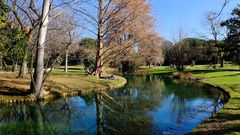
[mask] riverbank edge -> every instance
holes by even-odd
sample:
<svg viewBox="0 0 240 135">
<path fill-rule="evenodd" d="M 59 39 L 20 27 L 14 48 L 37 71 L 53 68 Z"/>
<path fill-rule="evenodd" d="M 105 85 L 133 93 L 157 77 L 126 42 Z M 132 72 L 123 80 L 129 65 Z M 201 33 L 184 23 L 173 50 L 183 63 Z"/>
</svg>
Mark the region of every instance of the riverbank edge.
<svg viewBox="0 0 240 135">
<path fill-rule="evenodd" d="M 117 81 L 113 84 L 111 84 L 107 86 L 96 88 L 92 88 L 87 90 L 81 89 L 75 89 L 67 88 L 72 90 L 68 91 L 62 89 L 58 87 L 52 87 L 48 94 L 44 95 L 41 99 L 38 99 L 38 100 L 42 101 L 50 101 L 59 98 L 65 98 L 70 97 L 77 96 L 93 92 L 111 91 L 109 90 L 111 90 L 120 88 L 124 86 L 127 82 L 126 78 L 119 76 L 115 75 L 113 76 L 117 79 L 109 81 Z M 36 98 L 31 95 L 21 96 L 8 96 L 10 95 L 5 96 L 9 98 L 4 98 L 3 94 L 2 97 L 0 100 L 0 105 L 10 105 L 16 103 L 29 103 L 38 101 Z M 0 85 L 0 88 L 8 89 L 8 87 L 4 86 L 2 88 Z M 18 87 L 14 87 L 14 89 L 18 89 Z M 54 83 L 50 85 L 54 85 L 56 83 Z M 20 85 L 19 89 L 22 89 Z M 10 86 L 9 88 L 12 89 Z M 0 81 L 2 81 L 1 79 Z"/>
<path fill-rule="evenodd" d="M 232 90 L 226 86 L 217 84 L 215 83 L 208 82 L 208 80 L 199 76 L 194 74 L 194 70 L 192 71 L 188 71 L 184 73 L 188 73 L 193 74 L 188 76 L 182 75 L 184 76 L 178 75 L 179 72 L 175 71 L 176 72 L 161 73 L 162 72 L 156 73 L 150 73 L 152 72 L 147 73 L 143 73 L 143 75 L 162 75 L 173 78 L 182 80 L 186 80 L 199 82 L 204 84 L 210 87 L 213 87 L 224 93 L 223 94 L 228 98 L 228 99 L 223 108 L 218 111 L 217 113 L 205 120 L 196 127 L 192 129 L 193 130 L 189 133 L 186 134 L 191 135 L 197 135 L 216 134 L 223 133 L 225 134 L 223 130 L 227 127 L 231 127 L 233 125 L 225 125 L 219 118 L 218 120 L 218 116 L 221 116 L 221 114 L 224 110 L 224 113 L 228 112 L 230 113 L 229 107 L 225 107 L 227 106 L 234 103 L 233 100 L 233 98 L 239 98 L 238 100 L 240 101 L 240 97 L 234 96 L 234 90 Z M 227 134 L 240 134 L 240 124 L 238 123 L 234 126 L 239 127 L 239 131 L 236 132 L 235 129 L 233 132 L 229 131 L 230 133 Z M 178 76 L 174 76 L 175 73 L 177 73 L 177 75 Z M 211 126 L 209 126 L 210 120 L 211 122 Z M 179 74 L 183 73 L 185 72 L 182 72 Z M 218 125 L 220 122 L 220 126 Z"/>
</svg>

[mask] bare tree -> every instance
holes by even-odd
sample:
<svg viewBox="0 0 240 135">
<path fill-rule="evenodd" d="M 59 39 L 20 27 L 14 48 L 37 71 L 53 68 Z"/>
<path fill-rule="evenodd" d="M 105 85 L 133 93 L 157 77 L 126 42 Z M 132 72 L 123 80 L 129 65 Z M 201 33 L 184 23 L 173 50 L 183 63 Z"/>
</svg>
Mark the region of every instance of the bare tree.
<svg viewBox="0 0 240 135">
<path fill-rule="evenodd" d="M 217 49 L 217 53 L 220 60 L 220 67 L 224 67 L 224 53 L 222 45 L 222 44 L 219 42 L 225 38 L 225 32 L 223 28 L 222 26 L 221 28 L 221 21 L 215 16 L 217 16 L 219 15 L 215 12 L 209 12 L 206 17 L 207 22 L 212 35 L 215 46 Z"/>
<path fill-rule="evenodd" d="M 126 50 L 137 44 L 141 39 L 142 41 L 144 36 L 139 36 L 144 33 L 143 31 L 147 32 L 150 30 L 146 30 L 151 22 L 150 8 L 146 0 L 137 0 L 133 1 L 129 0 L 107 0 L 87 1 L 83 1 L 79 0 L 70 6 L 73 11 L 79 15 L 81 19 L 85 21 L 90 27 L 80 25 L 79 27 L 83 28 L 89 31 L 97 37 L 97 43 L 96 60 L 95 67 L 92 72 L 97 76 L 105 76 L 104 66 L 111 61 L 121 54 Z M 93 10 L 87 10 L 86 7 L 89 7 Z M 145 20 L 149 20 L 149 24 L 147 21 L 147 24 Z M 140 28 L 139 26 L 143 26 L 144 23 L 144 27 Z"/>
<path fill-rule="evenodd" d="M 157 65 L 162 64 L 164 60 L 162 50 L 161 45 L 163 41 L 164 40 L 155 33 L 154 34 L 150 34 L 148 40 L 145 40 L 147 41 L 141 43 L 140 49 L 139 53 L 145 58 L 146 63 L 150 68 L 153 65 Z"/>
<path fill-rule="evenodd" d="M 184 31 L 180 29 L 178 33 L 178 36 L 176 37 L 174 37 L 174 46 L 170 49 L 167 51 L 166 55 L 167 59 L 171 60 L 170 61 L 170 65 L 175 66 L 178 71 L 182 71 L 184 70 L 184 66 L 188 60 L 189 56 L 189 52 L 188 47 L 187 49 L 188 43 L 183 39 L 185 39 L 187 34 L 183 32 Z"/>
<path fill-rule="evenodd" d="M 41 16 L 40 13 L 40 9 L 37 5 L 37 2 L 34 0 L 24 1 L 26 0 L 5 0 L 5 1 L 9 7 L 10 7 L 11 11 L 9 18 L 10 21 L 11 19 L 11 23 L 12 27 L 18 28 L 23 32 L 25 33 L 27 43 L 27 47 L 25 47 L 24 55 L 21 62 L 21 65 L 19 73 L 18 78 L 20 78 L 24 77 L 27 72 L 27 65 L 28 51 L 29 47 L 33 45 L 34 44 L 35 34 L 39 27 L 39 21 Z"/>
<path fill-rule="evenodd" d="M 36 61 L 34 75 L 31 80 L 31 86 L 30 90 L 34 92 L 34 96 L 37 98 L 40 98 L 44 93 L 43 84 L 42 86 L 44 79 L 43 77 L 44 73 L 44 50 L 46 39 L 47 30 L 48 26 L 48 18 L 50 9 L 51 1 L 52 0 L 44 0 L 43 3 L 42 14 L 40 26 L 39 36 L 37 48 Z"/>
<path fill-rule="evenodd" d="M 62 12 L 60 15 L 59 12 L 60 11 L 56 10 L 49 14 L 52 15 L 58 14 L 58 16 L 57 16 L 50 21 L 49 24 L 47 37 L 46 50 L 45 48 L 46 53 L 45 57 L 46 61 L 46 64 L 45 64 L 47 68 L 50 68 L 56 65 L 53 65 L 58 63 L 55 63 L 56 59 L 63 57 L 62 55 L 65 54 L 65 73 L 66 71 L 67 73 L 68 55 L 70 45 L 72 45 L 75 39 L 76 40 L 77 39 L 79 35 L 76 34 L 76 31 L 73 18 L 72 15 Z M 60 62 L 62 61 L 60 60 L 59 60 Z"/>
<path fill-rule="evenodd" d="M 209 27 L 210 32 L 211 30 L 211 35 L 213 36 L 213 40 L 216 48 L 217 48 L 217 53 L 220 60 L 220 67 L 224 67 L 224 55 L 223 57 L 224 53 L 223 48 L 219 41 L 224 39 L 226 37 L 225 34 L 226 36 L 226 31 L 224 31 L 222 27 L 220 25 L 221 22 L 220 17 L 224 9 L 230 1 L 231 0 L 224 0 L 224 1 L 221 8 L 218 12 L 214 12 L 212 11 L 208 13 L 207 13 L 206 17 L 207 23 Z"/>
</svg>

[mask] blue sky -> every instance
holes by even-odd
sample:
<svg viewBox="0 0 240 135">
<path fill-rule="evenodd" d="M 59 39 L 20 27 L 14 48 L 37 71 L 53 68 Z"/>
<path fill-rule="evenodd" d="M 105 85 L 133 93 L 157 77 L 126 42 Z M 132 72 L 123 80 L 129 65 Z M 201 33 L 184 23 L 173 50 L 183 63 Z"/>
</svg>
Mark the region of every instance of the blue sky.
<svg viewBox="0 0 240 135">
<path fill-rule="evenodd" d="M 180 29 L 181 29 L 185 32 L 186 32 L 188 37 L 198 37 L 202 35 L 209 35 L 209 31 L 207 29 L 206 24 L 204 20 L 204 16 L 207 12 L 212 11 L 220 11 L 224 2 L 224 0 L 150 0 L 150 2 L 153 8 L 153 14 L 155 21 L 158 34 L 168 40 L 172 41 L 174 36 L 178 31 Z M 230 1 L 226 7 L 224 8 L 223 13 L 221 18 L 223 19 L 229 17 L 231 12 L 233 8 L 237 6 L 237 4 L 240 4 L 240 0 L 230 0 Z"/>
</svg>

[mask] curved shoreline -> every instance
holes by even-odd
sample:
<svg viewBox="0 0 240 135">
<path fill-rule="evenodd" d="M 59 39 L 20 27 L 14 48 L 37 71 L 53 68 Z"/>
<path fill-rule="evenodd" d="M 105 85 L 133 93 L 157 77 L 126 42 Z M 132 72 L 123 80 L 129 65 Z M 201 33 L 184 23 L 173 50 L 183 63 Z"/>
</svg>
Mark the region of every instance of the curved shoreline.
<svg viewBox="0 0 240 135">
<path fill-rule="evenodd" d="M 237 111 L 240 109 L 239 106 L 235 108 L 233 108 L 231 104 L 235 104 L 234 98 L 239 98 L 239 96 L 235 96 L 235 95 L 231 89 L 226 86 L 220 85 L 213 83 L 209 82 L 207 80 L 203 81 L 199 81 L 206 84 L 207 85 L 214 87 L 223 92 L 227 95 L 229 99 L 228 100 L 224 105 L 224 107 L 218 111 L 215 115 L 205 120 L 200 124 L 196 127 L 189 133 L 187 133 L 192 135 L 213 134 L 232 134 L 239 133 L 240 131 L 240 121 L 239 117 L 235 118 L 234 118 L 227 117 L 231 115 L 231 114 L 235 115 L 232 112 L 232 109 L 236 111 L 237 109 Z M 227 118 L 222 118 L 223 116 Z"/>
<path fill-rule="evenodd" d="M 98 92 L 111 90 L 123 87 L 127 82 L 127 80 L 123 77 L 118 76 L 114 75 L 115 76 L 115 80 L 108 80 L 100 79 L 96 81 L 100 82 L 109 81 L 106 86 L 106 84 L 99 85 L 95 87 L 90 87 L 87 89 L 76 87 L 71 86 L 67 87 L 63 84 L 55 82 L 52 82 L 48 84 L 46 84 L 45 88 L 51 87 L 49 92 L 50 93 L 46 95 L 40 100 L 46 101 L 55 100 L 53 99 L 61 98 L 65 98 L 73 96 L 76 96 L 84 94 L 91 92 Z M 37 101 L 37 99 L 30 95 L 5 95 L 1 94 L 0 97 L 0 105 L 4 105 L 5 104 L 7 105 L 15 103 L 19 103 L 23 102 L 26 103 L 33 102 Z M 28 89 L 22 85 L 12 86 L 16 83 L 14 81 L 0 80 L 0 83 L 5 83 L 5 85 L 2 85 L 1 89 L 18 89 L 18 88 L 24 91 L 25 91 Z M 68 80 L 65 77 L 64 81 Z M 6 86 L 9 85 L 10 83 L 10 86 Z"/>
<path fill-rule="evenodd" d="M 240 82 L 240 78 L 239 74 L 240 72 L 235 73 L 239 78 L 237 78 L 236 88 L 233 88 L 234 84 L 228 83 L 228 81 L 234 81 L 234 78 L 229 78 L 223 83 L 217 80 L 223 76 L 218 76 L 214 73 L 211 74 L 215 74 L 214 75 L 210 77 L 202 78 L 202 76 L 198 74 L 195 74 L 191 71 L 189 72 L 193 74 L 189 76 L 177 76 L 178 78 L 179 79 L 196 81 L 215 88 L 219 90 L 224 93 L 228 100 L 224 105 L 224 107 L 217 112 L 217 113 L 205 120 L 196 127 L 192 129 L 192 130 L 189 134 L 194 135 L 217 134 L 215 135 L 222 134 L 239 134 L 240 132 Z M 161 75 L 161 73 L 154 73 L 150 75 Z M 176 72 L 173 72 L 167 76 L 172 76 L 170 75 Z M 202 75 L 205 75 L 209 73 L 207 73 L 202 73 Z M 235 75 L 227 75 L 231 77 Z M 229 71 L 229 74 L 233 73 Z"/>
</svg>

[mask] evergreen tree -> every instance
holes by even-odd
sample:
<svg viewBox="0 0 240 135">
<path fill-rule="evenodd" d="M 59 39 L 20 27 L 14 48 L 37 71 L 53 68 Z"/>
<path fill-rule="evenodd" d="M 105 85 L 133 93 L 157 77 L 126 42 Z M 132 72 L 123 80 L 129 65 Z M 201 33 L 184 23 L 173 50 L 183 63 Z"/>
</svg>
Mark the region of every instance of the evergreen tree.
<svg viewBox="0 0 240 135">
<path fill-rule="evenodd" d="M 227 37 L 225 41 L 225 51 L 227 54 L 228 58 L 230 58 L 234 61 L 233 62 L 240 64 L 240 5 L 238 5 L 232 12 L 232 17 L 225 21 L 220 24 L 224 27 L 225 26 L 228 30 Z"/>
</svg>

